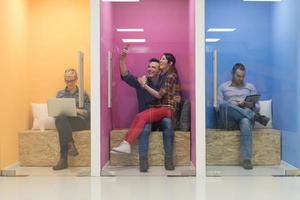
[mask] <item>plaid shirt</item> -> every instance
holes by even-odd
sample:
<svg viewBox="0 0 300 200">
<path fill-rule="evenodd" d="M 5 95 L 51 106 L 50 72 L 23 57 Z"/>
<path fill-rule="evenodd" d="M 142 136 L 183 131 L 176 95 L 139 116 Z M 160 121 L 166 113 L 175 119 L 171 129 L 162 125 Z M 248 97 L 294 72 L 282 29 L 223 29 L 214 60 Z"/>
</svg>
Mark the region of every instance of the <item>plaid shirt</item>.
<svg viewBox="0 0 300 200">
<path fill-rule="evenodd" d="M 160 76 L 161 87 L 159 91 L 159 94 L 163 97 L 157 101 L 156 106 L 163 106 L 170 107 L 175 113 L 177 112 L 179 108 L 179 104 L 181 100 L 180 93 L 180 87 L 178 77 L 179 76 L 175 73 L 168 73 L 168 72 Z"/>
</svg>

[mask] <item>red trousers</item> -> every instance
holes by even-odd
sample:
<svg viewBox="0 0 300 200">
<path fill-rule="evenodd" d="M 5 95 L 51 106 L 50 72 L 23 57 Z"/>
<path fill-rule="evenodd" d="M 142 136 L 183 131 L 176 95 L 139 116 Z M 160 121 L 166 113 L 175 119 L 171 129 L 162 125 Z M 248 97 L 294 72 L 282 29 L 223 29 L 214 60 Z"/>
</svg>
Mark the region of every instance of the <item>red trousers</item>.
<svg viewBox="0 0 300 200">
<path fill-rule="evenodd" d="M 125 136 L 125 139 L 123 139 L 129 143 L 129 144 L 133 144 L 133 143 L 138 137 L 142 132 L 144 128 L 145 124 L 149 123 L 158 122 L 164 118 L 166 117 L 171 118 L 174 116 L 174 112 L 168 107 L 158 107 L 156 108 L 151 108 L 137 114 L 134 119 L 130 126 L 130 128 Z"/>
</svg>

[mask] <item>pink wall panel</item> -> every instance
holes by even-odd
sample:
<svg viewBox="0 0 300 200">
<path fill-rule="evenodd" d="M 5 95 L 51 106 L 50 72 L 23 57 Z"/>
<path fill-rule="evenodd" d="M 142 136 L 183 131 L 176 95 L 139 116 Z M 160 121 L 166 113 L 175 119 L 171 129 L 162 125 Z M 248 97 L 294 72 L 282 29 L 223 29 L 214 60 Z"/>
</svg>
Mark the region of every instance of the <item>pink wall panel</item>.
<svg viewBox="0 0 300 200">
<path fill-rule="evenodd" d="M 132 4 L 128 3 L 113 4 L 114 34 L 114 55 L 115 59 L 114 70 L 114 74 L 113 127 L 118 128 L 128 127 L 135 114 L 137 113 L 137 102 L 134 90 L 121 81 L 119 74 L 117 57 L 120 49 L 125 45 L 121 41 L 122 38 L 145 38 L 147 42 L 142 44 L 130 44 L 130 53 L 128 57 L 127 64 L 131 72 L 138 76 L 145 74 L 148 61 L 151 57 L 161 58 L 162 53 L 167 52 L 173 53 L 177 60 L 177 67 L 179 74 L 184 96 L 190 99 L 190 73 L 192 68 L 189 64 L 190 57 L 189 52 L 189 4 L 188 0 L 167 0 L 163 1 L 155 0 L 144 0 L 139 3 Z M 146 32 L 138 33 L 119 33 L 114 30 L 117 28 L 144 28 Z"/>
<path fill-rule="evenodd" d="M 174 54 L 177 60 L 176 66 L 178 71 L 184 98 L 191 100 L 192 106 L 192 116 L 194 116 L 195 103 L 194 92 L 194 65 L 195 67 L 194 58 L 194 23 L 193 0 L 144 0 L 137 3 L 101 3 L 101 53 L 101 96 L 102 100 L 101 105 L 102 112 L 101 114 L 102 124 L 101 137 L 102 145 L 101 152 L 102 158 L 101 162 L 102 166 L 109 160 L 109 132 L 111 128 L 127 128 L 138 110 L 137 98 L 135 90 L 122 81 L 119 74 L 118 59 L 119 52 L 125 44 L 120 40 L 123 38 L 145 38 L 148 42 L 130 44 L 129 53 L 127 60 L 127 66 L 132 73 L 138 76 L 144 75 L 150 58 L 155 57 L 159 59 L 164 52 L 169 52 Z M 107 50 L 113 50 L 113 101 L 111 110 L 107 108 Z M 133 33 L 121 33 L 116 31 L 116 28 L 144 28 L 145 32 Z M 195 164 L 195 134 L 192 130 L 192 159 Z M 191 125 L 194 131 L 194 118 Z"/>
</svg>

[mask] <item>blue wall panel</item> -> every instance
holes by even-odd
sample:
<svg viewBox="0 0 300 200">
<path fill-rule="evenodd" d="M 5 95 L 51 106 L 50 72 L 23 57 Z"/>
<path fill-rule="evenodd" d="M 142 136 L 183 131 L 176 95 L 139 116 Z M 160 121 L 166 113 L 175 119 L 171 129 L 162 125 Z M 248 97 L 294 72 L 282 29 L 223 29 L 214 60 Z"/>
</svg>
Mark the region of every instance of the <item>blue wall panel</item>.
<svg viewBox="0 0 300 200">
<path fill-rule="evenodd" d="M 215 126 L 215 119 L 213 105 L 213 88 L 212 51 L 217 47 L 219 55 L 218 84 L 231 79 L 230 71 L 234 63 L 239 62 L 245 64 L 247 71 L 246 77 L 247 81 L 255 84 L 258 90 L 262 95 L 262 99 L 273 99 L 273 127 L 282 131 L 282 159 L 299 168 L 300 168 L 300 120 L 299 116 L 300 110 L 300 72 L 300 54 L 299 50 L 300 46 L 300 22 L 300 16 L 299 12 L 300 4 L 299 0 L 285 0 L 281 2 L 274 3 L 258 2 L 245 2 L 241 0 L 206 0 L 206 30 L 209 28 L 236 28 L 236 32 L 224 33 L 206 33 L 206 38 L 221 38 L 221 41 L 216 43 L 206 43 L 206 107 L 207 127 L 211 128 Z"/>
<path fill-rule="evenodd" d="M 207 127 L 210 128 L 214 127 L 214 123 L 215 119 L 213 107 L 213 89 L 212 52 L 214 48 L 218 48 L 218 84 L 220 84 L 231 79 L 231 69 L 234 64 L 238 62 L 243 63 L 247 69 L 246 80 L 256 85 L 257 89 L 262 96 L 263 99 L 267 99 L 271 98 L 271 76 L 272 62 L 271 55 L 272 39 L 270 36 L 271 29 L 272 11 L 271 13 L 272 6 L 269 4 L 261 4 L 246 2 L 241 1 L 243 0 L 206 0 L 206 30 L 209 28 L 236 28 L 236 32 L 222 33 L 216 33 L 206 32 L 206 38 L 221 38 L 221 41 L 216 43 L 206 43 L 206 87 Z"/>
</svg>

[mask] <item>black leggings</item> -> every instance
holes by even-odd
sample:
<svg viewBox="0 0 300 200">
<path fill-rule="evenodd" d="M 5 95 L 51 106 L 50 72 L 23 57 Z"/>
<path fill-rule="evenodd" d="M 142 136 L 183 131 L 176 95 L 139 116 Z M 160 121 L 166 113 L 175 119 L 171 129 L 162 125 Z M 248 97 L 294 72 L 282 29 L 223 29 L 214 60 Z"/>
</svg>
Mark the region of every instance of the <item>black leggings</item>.
<svg viewBox="0 0 300 200">
<path fill-rule="evenodd" d="M 74 142 L 72 135 L 72 131 L 75 131 L 86 130 L 90 128 L 90 123 L 89 121 L 79 117 L 70 117 L 63 115 L 59 115 L 61 116 L 56 117 L 55 122 L 56 127 L 58 131 L 59 136 L 60 150 L 60 154 L 61 158 L 67 158 L 68 152 L 68 143 L 70 142 Z"/>
</svg>

